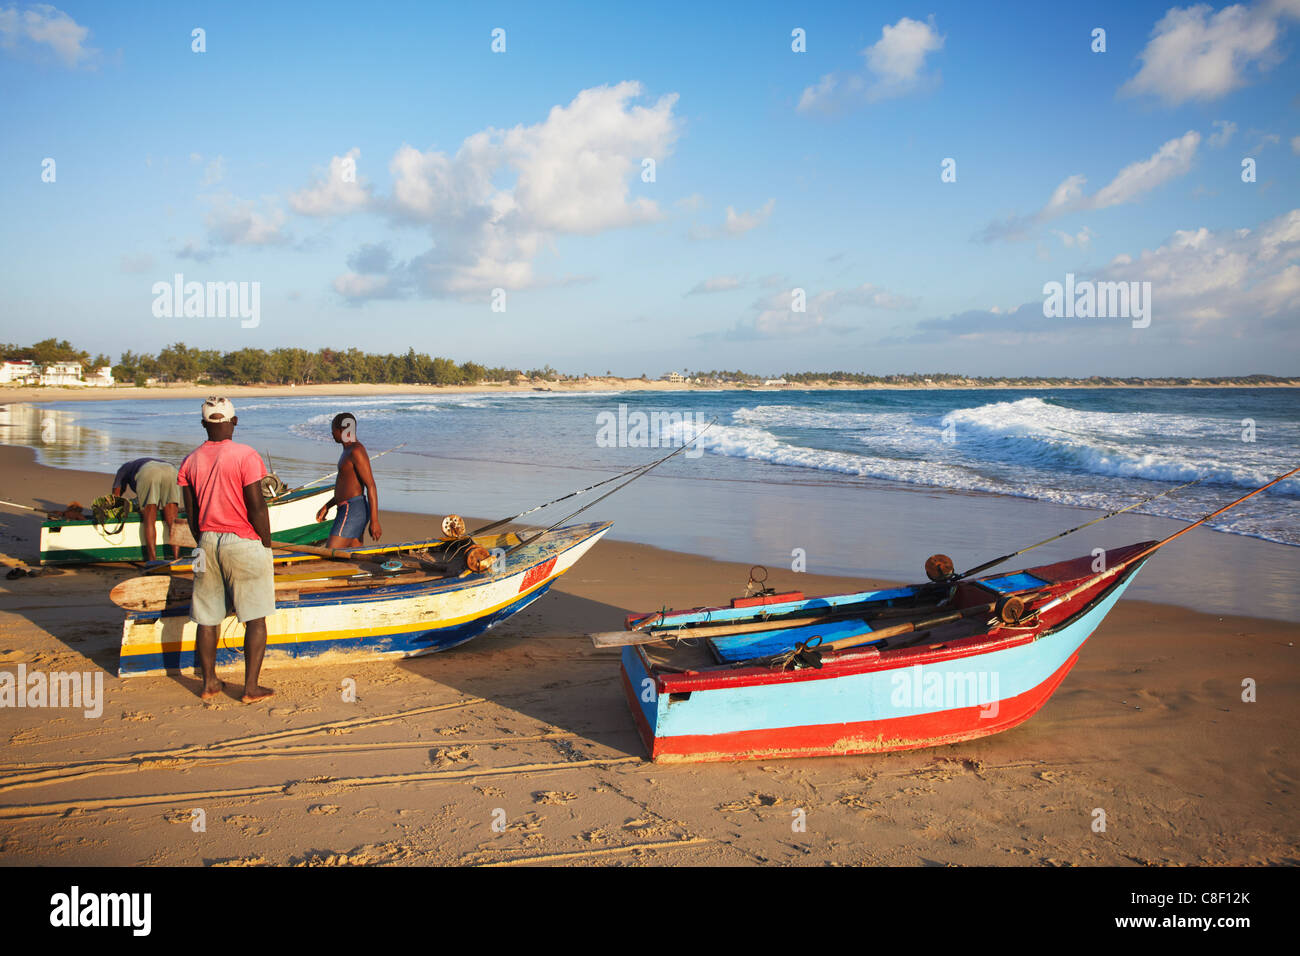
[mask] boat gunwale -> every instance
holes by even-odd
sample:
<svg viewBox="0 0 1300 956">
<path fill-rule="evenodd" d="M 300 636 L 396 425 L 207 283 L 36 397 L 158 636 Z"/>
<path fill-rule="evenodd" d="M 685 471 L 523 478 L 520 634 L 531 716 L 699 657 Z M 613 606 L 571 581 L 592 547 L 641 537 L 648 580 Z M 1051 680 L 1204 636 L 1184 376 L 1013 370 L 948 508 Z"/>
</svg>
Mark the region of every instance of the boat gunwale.
<svg viewBox="0 0 1300 956">
<path fill-rule="evenodd" d="M 267 501 L 268 507 L 276 507 L 301 501 L 332 490 L 330 487 L 316 489 L 300 489 Z M 41 525 L 42 531 L 56 528 L 60 529 L 72 527 L 97 526 L 98 522 L 94 518 L 82 519 L 46 518 Z M 134 510 L 125 518 L 124 525 L 141 524 L 142 512 Z M 178 520 L 183 520 L 185 513 L 181 508 L 178 513 Z M 161 510 L 156 521 L 162 521 Z"/>
<path fill-rule="evenodd" d="M 379 587 L 342 588 L 294 599 L 277 600 L 276 610 L 369 604 L 378 601 L 399 599 L 408 600 L 441 593 L 472 589 L 498 583 L 528 572 L 582 544 L 611 527 L 613 521 L 574 525 L 556 529 L 554 533 L 583 528 L 590 530 L 549 554 L 538 553 L 536 559 L 504 574 L 472 574 L 465 577 L 444 577 L 421 581 L 399 582 Z M 190 613 L 190 601 L 184 601 L 172 606 L 152 611 L 129 611 L 126 616 L 126 627 Z M 535 546 L 539 553 L 543 545 L 531 542 L 519 550 L 526 556 Z"/>
<path fill-rule="evenodd" d="M 825 661 L 823 667 L 780 671 L 762 665 L 740 668 L 667 673 L 657 670 L 644 645 L 633 645 L 643 669 L 656 681 L 656 694 L 675 694 L 834 679 L 866 673 L 968 658 L 1032 644 L 1052 636 L 1071 625 L 1131 578 L 1144 565 L 1143 561 L 1128 568 L 1074 611 L 1049 627 L 999 625 L 965 637 L 939 642 L 939 646 L 921 645 L 883 650 L 865 647 L 848 649 L 842 656 Z M 1053 584 L 1053 591 L 1074 582 L 1066 581 Z"/>
</svg>

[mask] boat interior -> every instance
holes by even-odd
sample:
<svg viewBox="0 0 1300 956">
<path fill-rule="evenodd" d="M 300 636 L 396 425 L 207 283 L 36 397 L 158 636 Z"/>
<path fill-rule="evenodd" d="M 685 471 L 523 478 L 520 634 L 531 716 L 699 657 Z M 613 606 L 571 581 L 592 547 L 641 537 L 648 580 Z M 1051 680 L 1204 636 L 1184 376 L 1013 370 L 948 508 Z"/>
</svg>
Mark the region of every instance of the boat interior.
<svg viewBox="0 0 1300 956">
<path fill-rule="evenodd" d="M 916 585 L 907 596 L 831 605 L 827 599 L 812 599 L 793 606 L 786 604 L 779 615 L 759 606 L 750 615 L 716 624 L 701 620 L 677 627 L 665 626 L 654 630 L 662 640 L 639 644 L 649 665 L 657 672 L 677 673 L 748 666 L 777 666 L 773 659 L 788 658 L 784 666 L 814 666 L 813 657 L 789 658 L 800 645 L 815 650 L 837 642 L 833 660 L 845 663 L 900 648 L 924 645 L 937 647 L 984 634 L 1002 634 L 1035 628 L 1039 622 L 1031 609 L 1013 623 L 997 617 L 1007 598 L 1027 599 L 1065 590 L 1096 575 L 1096 559 L 1091 555 L 1046 565 L 947 584 Z M 1154 542 L 1144 542 L 1107 551 L 1103 567 L 1114 567 Z M 999 609 L 957 617 L 958 612 L 992 605 Z M 666 626 L 676 615 L 668 613 Z M 883 593 L 897 596 L 898 590 Z"/>
</svg>

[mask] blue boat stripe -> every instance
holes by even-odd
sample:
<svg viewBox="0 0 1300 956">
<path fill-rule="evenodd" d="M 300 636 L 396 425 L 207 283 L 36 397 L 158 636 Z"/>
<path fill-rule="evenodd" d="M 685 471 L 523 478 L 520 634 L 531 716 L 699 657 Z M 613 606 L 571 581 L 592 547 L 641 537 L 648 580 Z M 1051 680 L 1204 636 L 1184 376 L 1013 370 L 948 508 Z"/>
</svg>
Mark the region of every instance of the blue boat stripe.
<svg viewBox="0 0 1300 956">
<path fill-rule="evenodd" d="M 267 645 L 267 661 L 273 663 L 277 657 L 310 658 L 322 655 L 353 651 L 366 654 L 399 654 L 414 655 L 449 649 L 470 640 L 533 602 L 549 591 L 552 582 L 547 582 L 544 586 L 490 615 L 449 627 L 435 628 L 415 627 L 409 631 L 386 635 Z M 170 650 L 158 653 L 126 656 L 120 659 L 118 675 L 123 676 L 160 671 L 185 671 L 196 666 L 194 650 Z M 243 659 L 242 648 L 218 647 L 217 665 L 237 663 Z"/>
</svg>

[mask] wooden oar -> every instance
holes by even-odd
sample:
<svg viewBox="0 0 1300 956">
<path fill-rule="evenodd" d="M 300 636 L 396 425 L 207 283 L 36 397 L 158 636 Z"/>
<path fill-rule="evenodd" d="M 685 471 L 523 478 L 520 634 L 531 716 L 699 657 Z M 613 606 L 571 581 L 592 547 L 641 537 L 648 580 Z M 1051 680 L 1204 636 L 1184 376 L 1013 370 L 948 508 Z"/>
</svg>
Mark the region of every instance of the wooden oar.
<svg viewBox="0 0 1300 956">
<path fill-rule="evenodd" d="M 409 569 L 391 572 L 373 572 L 356 570 L 355 573 L 281 576 L 277 575 L 274 584 L 277 596 L 282 598 L 290 593 L 297 594 L 339 589 L 351 589 L 381 586 L 399 577 L 404 582 L 438 579 L 444 575 L 427 573 Z M 111 590 L 110 597 L 114 604 L 128 611 L 159 611 L 171 605 L 185 603 L 192 598 L 193 583 L 189 578 L 141 576 L 120 583 Z"/>
<path fill-rule="evenodd" d="M 841 637 L 829 642 L 801 642 L 791 649 L 778 654 L 737 661 L 724 665 L 728 668 L 763 665 L 788 665 L 804 655 L 813 655 L 814 666 L 820 666 L 820 654 L 827 652 L 844 650 L 864 643 L 879 644 L 882 649 L 889 647 L 891 638 L 927 631 L 945 624 L 993 612 L 1003 624 L 1016 624 L 1024 614 L 1025 603 L 1040 596 L 1040 592 L 1026 595 L 1005 595 L 996 601 L 951 611 L 941 615 Z"/>
<path fill-rule="evenodd" d="M 855 618 L 863 615 L 845 613 L 793 618 L 775 619 L 731 625 L 685 628 L 667 628 L 656 631 L 613 631 L 592 633 L 588 635 L 595 647 L 625 646 L 658 642 L 667 639 L 682 639 L 736 635 L 745 633 L 776 630 Z"/>
<path fill-rule="evenodd" d="M 769 619 L 735 624 L 688 627 L 671 625 L 643 630 L 629 630 L 592 633 L 588 635 L 595 647 L 610 647 L 654 643 L 668 639 L 674 640 L 704 637 L 718 637 L 757 632 L 782 630 L 790 628 L 855 619 L 874 620 L 919 614 L 937 608 L 938 604 L 906 608 L 883 608 L 869 612 L 844 609 L 821 615 Z"/>
</svg>

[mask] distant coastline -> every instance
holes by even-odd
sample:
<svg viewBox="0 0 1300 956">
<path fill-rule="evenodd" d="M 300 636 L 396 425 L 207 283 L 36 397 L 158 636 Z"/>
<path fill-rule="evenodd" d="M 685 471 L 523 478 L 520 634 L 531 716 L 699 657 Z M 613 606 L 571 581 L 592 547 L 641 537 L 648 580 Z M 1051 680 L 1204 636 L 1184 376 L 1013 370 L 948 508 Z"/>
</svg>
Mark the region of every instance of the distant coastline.
<svg viewBox="0 0 1300 956">
<path fill-rule="evenodd" d="M 203 398 L 218 392 L 233 398 L 245 397 L 360 396 L 403 394 L 439 394 L 540 391 L 562 393 L 655 391 L 670 392 L 745 391 L 771 393 L 818 390 L 961 390 L 1169 388 L 1300 388 L 1300 378 L 1271 378 L 1263 381 L 1250 377 L 1202 379 L 1145 378 L 1139 379 L 963 379 L 903 383 L 883 382 L 864 383 L 828 380 L 817 380 L 779 385 L 711 382 L 707 384 L 611 377 L 593 377 L 585 379 L 558 381 L 537 380 L 530 383 L 485 383 L 466 385 L 332 383 L 300 385 L 200 385 L 189 383 L 168 383 L 144 387 L 125 385 L 103 387 L 0 385 L 0 404 L 49 402 Z"/>
</svg>

